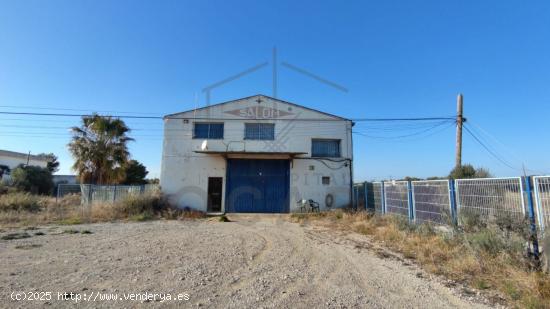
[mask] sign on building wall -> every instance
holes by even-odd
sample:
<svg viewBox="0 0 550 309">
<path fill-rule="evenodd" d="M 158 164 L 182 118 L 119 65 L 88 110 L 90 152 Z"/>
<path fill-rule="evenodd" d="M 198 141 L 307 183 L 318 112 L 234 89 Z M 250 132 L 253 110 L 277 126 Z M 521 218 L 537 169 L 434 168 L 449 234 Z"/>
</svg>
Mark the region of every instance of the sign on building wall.
<svg viewBox="0 0 550 309">
<path fill-rule="evenodd" d="M 293 113 L 269 107 L 261 106 L 254 106 L 248 107 L 233 110 L 229 111 L 225 111 L 225 113 L 244 118 L 263 119 L 275 119 L 291 115 L 295 115 Z"/>
</svg>

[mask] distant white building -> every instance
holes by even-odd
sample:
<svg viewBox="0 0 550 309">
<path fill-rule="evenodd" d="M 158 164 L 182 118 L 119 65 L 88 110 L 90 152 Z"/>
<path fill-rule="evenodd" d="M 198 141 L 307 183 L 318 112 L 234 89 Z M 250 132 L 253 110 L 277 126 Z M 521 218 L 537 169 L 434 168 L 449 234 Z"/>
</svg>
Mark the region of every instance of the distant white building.
<svg viewBox="0 0 550 309">
<path fill-rule="evenodd" d="M 182 208 L 187 207 L 209 212 L 250 212 L 283 213 L 298 211 L 297 200 L 311 199 L 319 203 L 321 209 L 343 207 L 351 204 L 352 150 L 352 121 L 347 119 L 288 102 L 262 95 L 254 96 L 169 115 L 164 117 L 164 137 L 161 176 L 161 188 L 171 201 Z"/>
<path fill-rule="evenodd" d="M 53 175 L 52 180 L 55 185 L 64 184 L 70 184 L 72 185 L 77 184 L 79 183 L 78 179 L 76 175 Z"/>
<path fill-rule="evenodd" d="M 3 175 L 3 178 L 7 179 L 9 177 L 11 170 L 12 170 L 21 164 L 33 166 L 46 167 L 49 159 L 45 156 L 40 156 L 4 150 L 0 150 L 0 168 L 4 170 L 4 172 L 0 171 Z"/>
</svg>

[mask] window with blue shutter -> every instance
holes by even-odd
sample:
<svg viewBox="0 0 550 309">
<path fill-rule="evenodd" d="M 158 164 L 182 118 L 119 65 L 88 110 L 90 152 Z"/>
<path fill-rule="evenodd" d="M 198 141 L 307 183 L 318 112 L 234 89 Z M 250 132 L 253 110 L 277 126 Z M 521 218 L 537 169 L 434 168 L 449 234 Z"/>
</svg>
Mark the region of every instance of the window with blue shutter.
<svg viewBox="0 0 550 309">
<path fill-rule="evenodd" d="M 193 138 L 216 139 L 223 139 L 224 131 L 224 123 L 194 123 Z"/>
<path fill-rule="evenodd" d="M 275 125 L 266 123 L 245 123 L 245 133 L 244 138 L 248 140 L 274 140 L 275 134 Z"/>
<path fill-rule="evenodd" d="M 312 157 L 340 157 L 340 140 L 326 139 L 312 139 Z"/>
</svg>

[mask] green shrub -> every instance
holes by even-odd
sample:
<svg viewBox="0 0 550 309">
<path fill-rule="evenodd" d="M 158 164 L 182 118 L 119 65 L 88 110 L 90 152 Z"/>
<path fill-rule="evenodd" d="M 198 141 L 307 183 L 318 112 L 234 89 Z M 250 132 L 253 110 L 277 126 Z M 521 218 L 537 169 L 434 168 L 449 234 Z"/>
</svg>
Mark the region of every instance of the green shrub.
<svg viewBox="0 0 550 309">
<path fill-rule="evenodd" d="M 449 178 L 454 179 L 458 179 L 479 178 L 488 178 L 492 177 L 490 172 L 487 169 L 483 168 L 479 168 L 475 169 L 471 164 L 468 164 L 460 166 L 454 168 L 449 174 Z"/>
<path fill-rule="evenodd" d="M 142 213 L 130 216 L 129 219 L 131 221 L 135 221 L 139 222 L 146 221 L 154 219 L 154 217 L 152 213 L 148 212 L 144 212 Z"/>
<path fill-rule="evenodd" d="M 502 213 L 497 215 L 494 222 L 499 229 L 507 236 L 511 234 L 516 234 L 526 240 L 529 240 L 531 234 L 529 221 L 526 217 L 520 218 L 511 215 L 507 213 Z"/>
<path fill-rule="evenodd" d="M 47 168 L 43 168 L 35 166 L 24 166 L 20 165 L 20 166 L 14 169 L 12 173 L 12 177 L 14 184 L 14 186 L 20 190 L 37 194 L 52 194 L 54 186 L 51 172 Z"/>
<path fill-rule="evenodd" d="M 428 222 L 424 222 L 423 224 L 417 225 L 416 230 L 417 233 L 423 236 L 434 236 L 436 235 L 436 231 L 434 226 L 433 224 Z"/>
<path fill-rule="evenodd" d="M 23 211 L 36 212 L 40 210 L 40 199 L 36 196 L 32 195 L 28 193 L 17 192 L 3 195 L 0 196 L 0 212 L 13 211 Z"/>
<path fill-rule="evenodd" d="M 526 240 L 516 233 L 504 233 L 495 227 L 488 227 L 490 228 L 483 229 L 477 232 L 468 234 L 465 235 L 467 241 L 471 246 L 474 249 L 479 252 L 484 252 L 494 256 L 500 253 L 505 252 L 512 260 L 520 261 L 523 257 L 523 253 L 525 246 Z"/>
<path fill-rule="evenodd" d="M 1 177 L 0 179 L 0 196 L 8 193 L 9 187 L 1 181 Z"/>
<path fill-rule="evenodd" d="M 459 221 L 460 225 L 465 232 L 476 232 L 486 228 L 488 223 L 483 218 L 479 212 L 465 208 L 467 209 L 461 209 L 459 216 Z"/>
<path fill-rule="evenodd" d="M 395 223 L 399 230 L 407 232 L 414 232 L 418 228 L 415 224 L 410 222 L 408 217 L 397 215 L 392 215 L 392 219 Z"/>
</svg>

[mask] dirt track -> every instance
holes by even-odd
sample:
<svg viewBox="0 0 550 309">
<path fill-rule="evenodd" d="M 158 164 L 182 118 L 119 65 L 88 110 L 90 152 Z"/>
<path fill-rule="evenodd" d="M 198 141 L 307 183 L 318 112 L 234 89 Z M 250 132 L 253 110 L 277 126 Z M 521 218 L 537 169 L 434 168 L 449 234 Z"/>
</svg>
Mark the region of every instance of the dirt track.
<svg viewBox="0 0 550 309">
<path fill-rule="evenodd" d="M 188 294 L 189 300 L 153 301 L 80 301 L 77 305 L 87 307 L 162 307 L 169 306 L 243 308 L 273 307 L 294 308 L 342 307 L 397 308 L 460 308 L 483 307 L 455 296 L 452 290 L 422 274 L 417 267 L 392 258 L 381 258 L 364 236 L 299 226 L 278 216 L 229 216 L 237 222 L 224 223 L 209 221 L 159 221 L 140 223 L 114 223 L 40 228 L 46 235 L 16 240 L 0 240 L 0 292 L 3 297 L 0 306 L 11 307 L 67 307 L 76 305 L 74 300 L 58 300 L 58 292 L 79 293 L 80 297 L 98 297 L 99 293 L 118 294 L 119 299 L 130 293 L 157 293 Z M 53 291 L 51 300 L 11 301 L 9 294 L 14 291 Z M 94 234 L 70 234 L 61 232 L 68 229 L 89 230 Z M 3 231 L 2 236 L 14 231 Z M 38 231 L 26 231 L 32 235 Z"/>
</svg>

